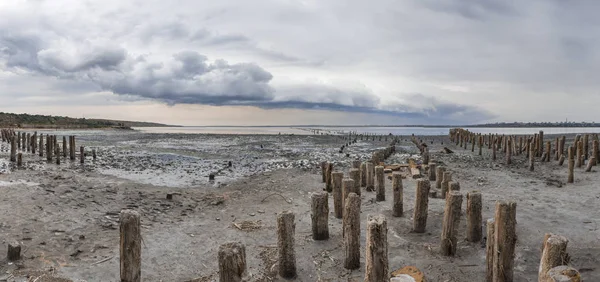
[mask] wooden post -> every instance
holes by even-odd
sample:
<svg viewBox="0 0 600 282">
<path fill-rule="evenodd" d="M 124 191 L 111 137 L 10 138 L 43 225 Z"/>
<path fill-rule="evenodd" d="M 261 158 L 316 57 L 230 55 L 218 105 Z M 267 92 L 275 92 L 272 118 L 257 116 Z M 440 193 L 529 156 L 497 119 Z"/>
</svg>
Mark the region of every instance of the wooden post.
<svg viewBox="0 0 600 282">
<path fill-rule="evenodd" d="M 441 198 L 445 199 L 447 195 L 447 193 L 449 189 L 449 182 L 453 181 L 452 180 L 452 173 L 448 171 L 445 171 L 443 175 L 443 179 L 441 187 Z"/>
<path fill-rule="evenodd" d="M 565 265 L 561 265 L 550 269 L 547 273 L 548 280 L 544 280 L 544 282 L 579 282 L 583 281 L 579 272 L 575 268 Z"/>
<path fill-rule="evenodd" d="M 494 162 L 497 158 L 497 146 L 496 141 L 494 141 L 492 147 L 493 147 L 492 152 L 492 160 L 494 160 Z"/>
<path fill-rule="evenodd" d="M 514 255 L 516 239 L 516 202 L 508 202 L 500 201 L 496 203 L 495 216 L 494 250 L 493 282 L 508 282 L 513 281 L 513 275 Z"/>
<path fill-rule="evenodd" d="M 17 132 L 17 136 L 16 134 L 17 140 L 17 147 L 20 151 L 21 147 L 21 132 Z"/>
<path fill-rule="evenodd" d="M 543 161 L 550 162 L 551 158 L 551 143 L 552 142 L 548 141 L 546 143 L 546 159 Z"/>
<path fill-rule="evenodd" d="M 482 196 L 480 192 L 476 191 L 471 192 L 467 193 L 467 206 L 466 210 L 467 216 L 467 241 L 472 242 L 479 242 L 482 237 L 482 230 L 481 226 L 482 222 Z"/>
<path fill-rule="evenodd" d="M 481 156 L 482 154 L 483 140 L 483 136 L 479 135 L 478 142 L 478 155 Z"/>
<path fill-rule="evenodd" d="M 344 194 L 342 183 L 343 173 L 341 172 L 334 172 L 333 176 L 334 178 L 333 192 L 332 193 L 334 209 L 334 216 L 337 218 L 342 218 L 343 212 L 343 192 Z M 313 205 L 314 203 L 314 198 L 313 200 Z"/>
<path fill-rule="evenodd" d="M 493 282 L 494 255 L 494 235 L 495 237 L 494 219 L 487 219 L 486 228 L 486 282 Z"/>
<path fill-rule="evenodd" d="M 583 145 L 582 141 L 578 141 L 576 144 L 576 164 L 577 168 L 581 168 L 583 164 L 583 160 L 582 156 L 583 152 Z"/>
<path fill-rule="evenodd" d="M 393 202 L 393 206 L 392 215 L 395 217 L 402 217 L 403 215 L 403 190 L 402 177 L 401 173 L 397 172 L 393 172 L 392 175 Z"/>
<path fill-rule="evenodd" d="M 413 218 L 413 231 L 416 233 L 424 233 L 426 228 L 428 208 L 428 197 L 430 188 L 430 184 L 428 180 L 420 179 L 418 181 L 417 179 L 416 195 L 414 211 Z"/>
<path fill-rule="evenodd" d="M 384 167 L 382 166 L 376 166 L 375 169 L 375 173 L 377 181 L 376 194 L 376 201 L 385 201 L 385 182 Z"/>
<path fill-rule="evenodd" d="M 361 164 L 360 171 L 360 179 L 361 177 L 360 183 L 360 187 L 366 187 L 367 183 L 367 173 L 366 162 L 362 162 Z"/>
<path fill-rule="evenodd" d="M 279 275 L 283 278 L 294 278 L 297 276 L 295 250 L 294 248 L 295 242 L 294 236 L 295 232 L 295 213 L 288 211 L 284 211 L 278 215 L 277 222 L 278 227 L 277 231 L 278 235 L 278 258 Z"/>
<path fill-rule="evenodd" d="M 67 143 L 66 138 L 64 135 L 62 138 L 62 152 L 63 158 L 66 158 L 67 156 Z"/>
<path fill-rule="evenodd" d="M 231 242 L 220 245 L 218 252 L 219 272 L 219 282 L 239 282 L 246 281 L 245 278 L 247 274 L 247 268 L 245 246 L 239 242 Z"/>
<path fill-rule="evenodd" d="M 344 205 L 343 228 L 343 239 L 345 252 L 344 267 L 347 269 L 356 269 L 360 268 L 360 211 L 361 199 L 356 193 L 350 193 Z"/>
<path fill-rule="evenodd" d="M 31 135 L 30 133 L 26 133 L 25 140 L 25 146 L 26 152 L 30 152 L 30 147 L 31 149 L 30 143 Z"/>
<path fill-rule="evenodd" d="M 564 154 L 560 154 L 562 155 L 560 156 L 558 165 L 561 166 L 563 165 L 565 158 Z"/>
<path fill-rule="evenodd" d="M 437 166 L 436 173 L 436 189 L 441 189 L 443 179 L 443 175 L 446 170 L 446 168 L 442 166 L 438 167 Z"/>
<path fill-rule="evenodd" d="M 574 183 L 574 166 L 575 162 L 573 153 L 574 147 L 569 147 L 568 150 L 568 178 L 567 183 Z"/>
<path fill-rule="evenodd" d="M 46 157 L 48 162 L 51 162 L 52 160 L 52 141 L 51 143 L 52 139 L 51 137 L 48 133 L 46 136 Z"/>
<path fill-rule="evenodd" d="M 546 238 L 548 238 L 544 240 L 544 247 L 541 258 L 540 263 L 538 275 L 538 282 L 544 282 L 549 280 L 547 275 L 549 270 L 555 267 L 567 264 L 566 260 L 567 252 L 566 252 L 568 241 L 565 237 L 552 234 L 546 234 Z"/>
<path fill-rule="evenodd" d="M 75 136 L 70 136 L 70 143 L 69 147 L 70 151 L 70 158 L 71 160 L 75 160 L 75 146 L 76 148 L 75 141 Z"/>
<path fill-rule="evenodd" d="M 22 154 L 20 151 L 17 155 L 17 166 L 20 167 L 22 166 Z"/>
<path fill-rule="evenodd" d="M 21 259 L 21 245 L 17 242 L 16 241 L 8 244 L 7 259 L 7 260 L 11 262 L 13 261 L 17 261 Z"/>
<path fill-rule="evenodd" d="M 34 132 L 34 135 L 33 133 L 31 143 L 32 148 L 31 152 L 33 153 L 31 154 L 36 154 L 37 138 L 37 132 Z"/>
<path fill-rule="evenodd" d="M 85 159 L 84 146 L 80 146 L 80 163 L 83 164 Z"/>
<path fill-rule="evenodd" d="M 11 162 L 15 162 L 17 161 L 16 150 L 17 150 L 16 141 L 14 137 L 10 139 L 11 144 L 11 148 L 10 159 Z"/>
<path fill-rule="evenodd" d="M 460 183 L 456 181 L 451 181 L 449 182 L 448 183 L 448 190 L 446 194 L 447 196 L 449 192 L 454 191 L 460 191 Z"/>
<path fill-rule="evenodd" d="M 370 282 L 389 281 L 388 260 L 387 223 L 386 218 L 382 215 L 378 215 L 376 216 L 369 216 L 367 222 L 366 248 L 365 257 L 365 281 Z"/>
<path fill-rule="evenodd" d="M 453 256 L 456 254 L 457 244 L 457 240 L 456 235 L 458 226 L 460 219 L 460 213 L 462 202 L 462 194 L 457 191 L 450 191 L 446 199 L 446 203 L 444 211 L 443 224 L 441 238 L 441 251 L 442 255 L 449 256 Z"/>
<path fill-rule="evenodd" d="M 328 192 L 332 192 L 333 187 L 332 171 L 333 173 L 333 163 L 328 162 L 326 166 L 326 185 L 325 190 Z"/>
<path fill-rule="evenodd" d="M 60 165 L 60 148 L 58 145 L 56 148 L 55 154 L 56 152 L 56 164 L 59 165 Z"/>
<path fill-rule="evenodd" d="M 599 141 L 597 140 L 593 140 L 592 151 L 592 157 L 594 157 L 594 160 L 592 164 L 594 166 L 596 166 L 598 161 L 598 155 Z"/>
<path fill-rule="evenodd" d="M 355 185 L 353 192 L 354 190 L 360 197 L 361 193 L 360 184 L 361 178 L 360 173 L 360 169 L 353 168 L 349 170 L 349 176 L 353 181 L 354 187 Z M 343 208 L 343 203 L 342 205 L 342 210 Z"/>
<path fill-rule="evenodd" d="M 328 193 L 323 192 L 321 193 L 315 193 L 311 195 L 312 203 L 311 208 L 312 230 L 313 240 L 327 240 L 329 237 L 328 222 L 329 212 L 328 197 Z M 341 175 L 343 178 L 343 173 L 339 172 Z M 341 185 L 341 176 L 339 180 Z"/>
<path fill-rule="evenodd" d="M 367 180 L 366 191 L 374 191 L 374 166 L 371 162 L 367 162 L 366 167 L 367 172 L 366 173 Z"/>
<path fill-rule="evenodd" d="M 325 183 L 326 183 L 327 177 L 327 171 L 326 173 L 327 167 L 327 163 L 328 162 L 325 161 L 321 162 L 322 178 L 322 182 Z"/>
<path fill-rule="evenodd" d="M 543 131 L 539 131 L 538 140 L 538 145 L 537 149 L 538 155 L 536 156 L 540 157 L 542 153 L 543 149 L 544 139 L 544 133 Z"/>
<path fill-rule="evenodd" d="M 40 134 L 39 143 L 39 156 L 42 157 L 43 157 L 43 153 L 44 149 L 43 143 L 44 137 L 42 133 Z"/>
<path fill-rule="evenodd" d="M 360 191 L 360 189 L 357 189 L 355 184 L 353 180 L 349 178 L 344 178 L 346 179 L 343 179 L 342 195 L 342 199 L 343 199 L 341 202 L 342 207 L 344 207 L 346 201 L 348 196 L 350 193 L 354 193 L 358 195 L 357 190 Z"/>
<path fill-rule="evenodd" d="M 511 159 L 512 155 L 512 148 L 511 141 L 512 143 L 511 137 L 508 137 L 507 139 L 506 164 L 506 165 L 510 165 L 512 163 Z"/>
<path fill-rule="evenodd" d="M 592 156 L 588 161 L 587 166 L 586 164 L 585 172 L 590 172 L 592 168 L 594 162 L 595 164 L 596 160 L 595 157 Z"/>
<path fill-rule="evenodd" d="M 529 169 L 530 171 L 534 171 L 534 167 L 535 153 L 535 146 L 533 142 L 529 145 Z"/>
<path fill-rule="evenodd" d="M 436 181 L 436 164 L 434 163 L 430 163 L 428 167 L 428 172 L 429 180 L 432 181 Z"/>
<path fill-rule="evenodd" d="M 120 214 L 120 277 L 122 282 L 137 282 L 141 281 L 141 243 L 142 239 L 141 234 L 140 214 L 136 211 L 132 210 L 122 210 Z"/>
<path fill-rule="evenodd" d="M 555 151 L 556 149 L 555 156 L 555 160 L 558 161 L 560 157 L 561 152 L 560 151 L 560 142 L 559 137 L 556 137 L 555 144 Z"/>
<path fill-rule="evenodd" d="M 586 160 L 588 159 L 589 145 L 589 134 L 584 134 L 583 141 L 583 156 L 584 160 Z"/>
</svg>

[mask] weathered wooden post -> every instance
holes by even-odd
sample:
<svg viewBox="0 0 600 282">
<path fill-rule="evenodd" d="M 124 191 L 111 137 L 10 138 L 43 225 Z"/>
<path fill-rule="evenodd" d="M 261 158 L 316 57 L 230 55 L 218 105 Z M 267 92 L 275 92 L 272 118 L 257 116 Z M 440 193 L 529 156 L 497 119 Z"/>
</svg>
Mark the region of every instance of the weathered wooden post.
<svg viewBox="0 0 600 282">
<path fill-rule="evenodd" d="M 16 134 L 17 140 L 17 147 L 20 151 L 21 149 L 21 132 L 17 132 L 17 136 Z"/>
<path fill-rule="evenodd" d="M 508 137 L 507 140 L 506 161 L 506 165 L 510 165 L 512 163 L 511 159 L 512 155 L 512 152 L 511 137 Z"/>
<path fill-rule="evenodd" d="M 328 162 L 326 165 L 326 185 L 325 190 L 328 192 L 332 192 L 333 181 L 332 177 L 333 167 L 333 163 Z"/>
<path fill-rule="evenodd" d="M 530 171 L 534 171 L 535 152 L 535 146 L 533 142 L 529 145 L 529 169 Z"/>
<path fill-rule="evenodd" d="M 428 166 L 428 176 L 430 181 L 436 181 L 436 164 L 434 163 L 430 163 Z"/>
<path fill-rule="evenodd" d="M 119 220 L 120 228 L 120 277 L 122 282 L 137 282 L 141 281 L 141 243 L 142 239 L 141 234 L 140 214 L 136 211 L 132 210 L 121 210 Z"/>
<path fill-rule="evenodd" d="M 329 237 L 328 222 L 329 212 L 328 197 L 328 193 L 324 192 L 320 193 L 316 193 L 312 194 L 311 198 L 312 202 L 311 208 L 312 230 L 313 240 L 327 240 Z M 340 189 L 341 187 L 341 176 L 340 178 Z M 343 173 L 339 172 L 341 173 L 343 177 Z"/>
<path fill-rule="evenodd" d="M 441 189 L 442 185 L 444 171 L 445 173 L 446 169 L 446 168 L 442 166 L 436 168 L 436 189 Z"/>
<path fill-rule="evenodd" d="M 16 162 L 17 160 L 16 152 L 17 148 L 16 145 L 16 141 L 14 137 L 10 139 L 11 145 L 10 161 L 12 162 Z"/>
<path fill-rule="evenodd" d="M 358 195 L 357 191 L 360 191 L 360 189 L 357 189 L 355 184 L 353 180 L 349 178 L 345 178 L 342 182 L 343 182 L 342 186 L 342 202 L 341 204 L 343 208 L 344 206 L 348 196 L 350 193 L 354 193 Z"/>
<path fill-rule="evenodd" d="M 494 226 L 495 231 L 494 238 L 494 265 L 493 272 L 494 282 L 506 282 L 513 281 L 513 275 L 514 255 L 516 239 L 516 202 L 508 202 L 500 201 L 496 203 Z"/>
<path fill-rule="evenodd" d="M 31 142 L 30 144 L 31 134 L 29 133 L 27 133 L 25 137 L 25 142 L 26 140 L 25 144 L 26 152 L 30 152 L 31 150 Z"/>
<path fill-rule="evenodd" d="M 430 188 L 430 184 L 428 180 L 422 179 L 417 180 L 416 195 L 414 211 L 413 218 L 413 231 L 416 233 L 424 233 L 426 228 L 428 208 L 428 197 Z"/>
<path fill-rule="evenodd" d="M 403 215 L 403 192 L 402 175 L 398 172 L 393 172 L 392 175 L 393 202 L 393 206 L 392 215 L 395 217 L 402 217 Z"/>
<path fill-rule="evenodd" d="M 343 172 L 335 172 L 333 173 L 334 181 L 333 190 L 332 194 L 334 209 L 334 216 L 337 218 L 342 218 L 343 212 L 343 200 L 344 188 L 342 185 Z"/>
<path fill-rule="evenodd" d="M 493 282 L 494 257 L 494 239 L 495 235 L 494 220 L 493 218 L 487 220 L 486 227 L 486 282 Z"/>
<path fill-rule="evenodd" d="M 586 160 L 588 159 L 589 145 L 589 134 L 584 134 L 583 141 L 583 156 L 584 160 Z"/>
<path fill-rule="evenodd" d="M 538 136 L 538 142 L 537 153 L 538 155 L 536 156 L 540 157 L 542 153 L 543 149 L 544 139 L 544 132 L 540 130 Z"/>
<path fill-rule="evenodd" d="M 360 179 L 361 177 L 360 183 L 360 187 L 366 187 L 367 183 L 367 173 L 366 162 L 362 162 L 361 164 L 360 171 Z"/>
<path fill-rule="evenodd" d="M 366 167 L 367 172 L 366 173 L 367 180 L 366 191 L 374 191 L 374 166 L 371 162 L 367 162 Z"/>
<path fill-rule="evenodd" d="M 583 146 L 581 141 L 578 141 L 576 144 L 576 164 L 577 168 L 581 168 L 583 164 L 583 156 L 582 158 L 583 150 Z"/>
<path fill-rule="evenodd" d="M 367 222 L 366 248 L 365 257 L 365 281 L 370 282 L 389 281 L 388 260 L 387 223 L 386 218 L 382 215 L 378 215 L 376 216 L 369 216 Z"/>
<path fill-rule="evenodd" d="M 70 158 L 71 160 L 75 160 L 75 146 L 76 148 L 75 141 L 75 136 L 70 136 L 70 143 L 69 147 L 70 151 Z"/>
<path fill-rule="evenodd" d="M 375 173 L 377 181 L 376 194 L 376 201 L 385 201 L 385 182 L 384 167 L 382 166 L 376 166 L 375 169 Z"/>
<path fill-rule="evenodd" d="M 17 155 L 17 166 L 20 167 L 22 166 L 22 154 L 20 151 Z"/>
<path fill-rule="evenodd" d="M 452 181 L 448 182 L 448 189 L 447 194 L 452 191 L 460 191 L 460 183 L 456 181 Z"/>
<path fill-rule="evenodd" d="M 360 266 L 360 209 L 361 201 L 359 195 L 350 192 L 344 206 L 343 229 L 343 239 L 345 252 L 344 267 L 347 269 L 358 269 Z"/>
<path fill-rule="evenodd" d="M 598 155 L 599 141 L 597 140 L 593 140 L 592 149 L 592 157 L 594 157 L 594 160 L 592 164 L 594 166 L 596 166 L 598 161 Z"/>
<path fill-rule="evenodd" d="M 560 157 L 561 152 L 560 151 L 560 141 L 559 137 L 556 137 L 555 144 L 555 151 L 556 149 L 555 156 L 555 160 L 558 161 Z"/>
<path fill-rule="evenodd" d="M 55 151 L 56 157 L 56 164 L 59 165 L 60 165 L 61 161 L 60 160 L 60 148 L 61 147 L 57 146 Z"/>
<path fill-rule="evenodd" d="M 360 197 L 361 193 L 360 184 L 361 178 L 360 173 L 360 169 L 353 168 L 349 170 L 349 176 L 354 182 L 353 181 L 355 188 L 354 186 L 354 190 Z"/>
<path fill-rule="evenodd" d="M 80 146 L 80 163 L 83 164 L 85 159 L 84 146 Z"/>
<path fill-rule="evenodd" d="M 44 139 L 43 133 L 40 134 L 39 143 L 39 156 L 42 157 L 43 157 L 44 147 L 43 141 Z"/>
<path fill-rule="evenodd" d="M 31 147 L 32 147 L 31 150 L 32 154 L 36 154 L 37 138 L 37 132 L 34 132 L 33 136 L 32 134 Z"/>
<path fill-rule="evenodd" d="M 247 268 L 245 246 L 239 242 L 229 242 L 219 246 L 218 252 L 219 274 L 219 282 L 239 282 L 246 281 L 245 279 L 247 275 Z"/>
<path fill-rule="evenodd" d="M 8 244 L 7 259 L 10 262 L 17 261 L 21 259 L 21 246 L 18 242 L 14 241 L 16 242 L 11 242 Z"/>
<path fill-rule="evenodd" d="M 546 157 L 544 161 L 549 162 L 550 162 L 551 158 L 551 143 L 552 142 L 548 141 L 546 143 Z"/>
<path fill-rule="evenodd" d="M 326 174 L 327 176 L 327 163 L 329 162 L 324 161 L 322 163 L 321 161 L 322 178 L 322 182 L 325 183 L 326 183 L 327 178 Z"/>
<path fill-rule="evenodd" d="M 572 146 L 568 148 L 568 178 L 567 183 L 573 183 L 574 181 L 574 168 L 575 162 L 573 153 L 574 147 L 572 147 Z"/>
<path fill-rule="evenodd" d="M 448 171 L 445 171 L 443 174 L 443 179 L 441 187 L 441 198 L 445 199 L 447 195 L 447 193 L 449 189 L 449 182 L 453 181 L 452 180 L 452 173 Z"/>
<path fill-rule="evenodd" d="M 543 282 L 579 282 L 583 281 L 579 272 L 574 268 L 570 266 L 562 265 L 553 268 L 548 271 L 547 274 L 548 279 Z"/>
<path fill-rule="evenodd" d="M 546 234 L 545 239 L 543 245 L 544 246 L 541 258 L 540 263 L 538 274 L 538 282 L 544 282 L 548 280 L 548 276 L 547 275 L 549 270 L 557 266 L 566 265 L 567 252 L 566 252 L 568 241 L 565 237 L 552 234 Z"/>
<path fill-rule="evenodd" d="M 48 133 L 46 136 L 46 157 L 48 162 L 51 162 L 52 160 L 52 139 L 50 135 Z"/>
<path fill-rule="evenodd" d="M 491 146 L 493 147 L 492 152 L 492 160 L 494 160 L 494 162 L 497 158 L 497 145 L 496 143 L 498 142 L 494 141 L 493 143 L 495 143 Z"/>
<path fill-rule="evenodd" d="M 559 159 L 558 165 L 561 166 L 563 165 L 565 158 L 564 154 L 561 154 L 560 158 Z"/>
<path fill-rule="evenodd" d="M 294 236 L 295 232 L 295 213 L 288 211 L 284 211 L 278 215 L 277 222 L 278 227 L 277 231 L 278 235 L 278 259 L 279 275 L 283 278 L 293 278 L 297 277 L 295 250 L 294 248 L 295 242 Z"/>
<path fill-rule="evenodd" d="M 467 206 L 466 210 L 467 216 L 467 241 L 472 242 L 479 242 L 482 237 L 482 227 L 481 229 L 482 221 L 482 196 L 480 192 L 476 191 L 471 192 L 467 193 Z"/>
<path fill-rule="evenodd" d="M 590 172 L 592 168 L 594 162 L 595 164 L 596 160 L 595 157 L 592 156 L 588 161 L 587 166 L 586 164 L 585 172 Z"/>
<path fill-rule="evenodd" d="M 444 211 L 443 224 L 441 236 L 441 251 L 442 255 L 449 256 L 453 256 L 456 254 L 457 242 L 456 234 L 458 226 L 460 219 L 460 213 L 462 202 L 462 194 L 457 191 L 451 191 L 446 198 L 446 203 Z"/>
<path fill-rule="evenodd" d="M 482 154 L 483 140 L 483 136 L 479 135 L 478 142 L 478 155 L 481 156 Z"/>
<path fill-rule="evenodd" d="M 66 137 L 64 136 L 62 136 L 62 152 L 63 158 L 66 158 L 67 156 L 67 144 Z"/>
</svg>

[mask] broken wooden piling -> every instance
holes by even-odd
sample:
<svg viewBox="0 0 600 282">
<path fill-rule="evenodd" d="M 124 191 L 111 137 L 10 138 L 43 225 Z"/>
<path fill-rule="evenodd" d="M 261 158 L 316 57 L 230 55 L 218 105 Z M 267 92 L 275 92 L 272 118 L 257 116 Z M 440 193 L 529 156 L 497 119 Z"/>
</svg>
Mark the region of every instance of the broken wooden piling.
<svg viewBox="0 0 600 282">
<path fill-rule="evenodd" d="M 141 234 L 140 214 L 136 211 L 132 210 L 123 210 L 120 214 L 119 222 L 120 226 L 120 278 L 122 282 L 137 282 L 141 281 L 141 243 L 142 239 Z"/>
</svg>

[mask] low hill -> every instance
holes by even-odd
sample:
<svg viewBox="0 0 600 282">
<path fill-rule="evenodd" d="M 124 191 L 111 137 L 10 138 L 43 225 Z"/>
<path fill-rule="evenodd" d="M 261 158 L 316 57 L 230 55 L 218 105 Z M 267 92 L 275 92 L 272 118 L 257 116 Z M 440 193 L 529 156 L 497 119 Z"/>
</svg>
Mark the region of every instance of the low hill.
<svg viewBox="0 0 600 282">
<path fill-rule="evenodd" d="M 163 124 L 147 122 L 127 121 L 103 119 L 74 118 L 62 116 L 38 115 L 22 114 L 8 113 L 0 112 L 0 127 L 7 127 L 32 128 L 112 128 L 129 129 L 132 127 L 154 127 L 171 126 Z"/>
</svg>

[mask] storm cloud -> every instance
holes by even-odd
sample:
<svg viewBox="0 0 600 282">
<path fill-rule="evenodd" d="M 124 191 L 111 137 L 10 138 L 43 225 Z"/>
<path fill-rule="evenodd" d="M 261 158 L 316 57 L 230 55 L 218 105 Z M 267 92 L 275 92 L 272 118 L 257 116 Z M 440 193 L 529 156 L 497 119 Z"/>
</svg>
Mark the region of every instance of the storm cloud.
<svg viewBox="0 0 600 282">
<path fill-rule="evenodd" d="M 285 1 L 265 0 L 199 1 L 183 0 L 177 5 L 159 1 L 144 2 L 109 0 L 98 2 L 56 0 L 52 1 L 4 1 L 0 6 L 0 79 L 11 85 L 9 95 L 45 95 L 43 89 L 63 89 L 64 95 L 77 95 L 72 85 L 87 92 L 108 92 L 130 100 L 141 99 L 170 104 L 233 105 L 253 106 L 265 109 L 303 109 L 384 115 L 431 123 L 441 121 L 469 123 L 492 121 L 574 119 L 585 120 L 600 100 L 597 91 L 600 86 L 595 76 L 600 70 L 600 44 L 595 35 L 600 32 L 600 19 L 596 15 L 600 2 L 588 0 L 574 2 L 533 0 L 529 1 L 507 0 L 464 1 L 378 0 L 374 3 L 359 1 Z M 568 107 L 573 95 L 588 102 L 575 108 Z M 12 82 L 31 80 L 47 86 L 23 84 L 19 89 Z M 532 109 L 526 106 L 544 101 L 544 106 Z"/>
</svg>

